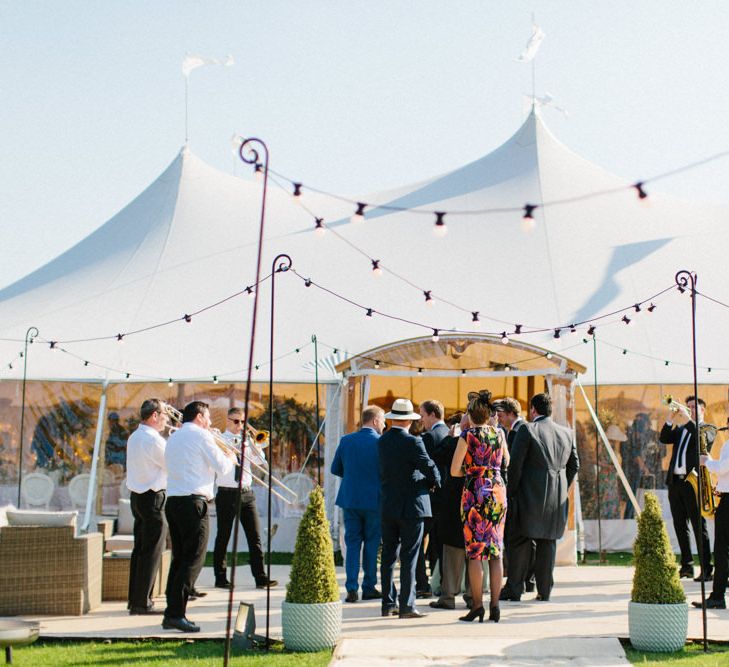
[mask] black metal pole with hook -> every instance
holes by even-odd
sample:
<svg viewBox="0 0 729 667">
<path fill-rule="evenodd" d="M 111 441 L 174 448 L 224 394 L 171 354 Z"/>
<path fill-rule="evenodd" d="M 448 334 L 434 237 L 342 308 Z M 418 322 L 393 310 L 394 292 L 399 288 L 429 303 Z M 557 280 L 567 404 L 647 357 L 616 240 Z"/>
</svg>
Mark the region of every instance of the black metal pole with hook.
<svg viewBox="0 0 729 667">
<path fill-rule="evenodd" d="M 600 472 L 600 440 L 597 425 L 595 425 L 595 444 L 596 466 L 596 501 L 598 534 L 598 563 L 604 563 L 605 561 L 602 546 L 601 517 L 601 495 Z M 598 421 L 600 420 L 598 406 L 598 390 L 597 367 L 597 356 L 596 337 L 594 332 L 592 336 L 593 344 L 593 359 L 594 381 L 594 408 L 596 417 Z"/>
<path fill-rule="evenodd" d="M 257 171 L 263 170 L 263 187 L 261 205 L 255 280 L 255 288 L 247 369 L 247 375 L 244 404 L 243 436 L 241 440 L 241 466 L 245 460 L 246 438 L 249 416 L 249 405 L 251 390 L 255 338 L 259 296 L 260 277 L 261 269 L 268 179 L 269 153 L 267 145 L 261 140 L 257 138 L 250 138 L 243 141 L 239 149 L 240 158 L 244 163 L 254 165 Z M 242 471 L 238 481 L 238 489 L 234 527 L 233 547 L 230 586 L 226 623 L 224 662 L 225 667 L 229 664 L 231 644 L 231 628 L 233 601 L 235 586 L 235 578 L 240 517 L 242 485 L 243 476 Z M 259 149 L 263 152 L 263 163 L 261 163 Z"/>
<path fill-rule="evenodd" d="M 690 286 L 692 327 L 692 351 L 694 398 L 694 424 L 698 450 L 700 439 L 698 379 L 697 378 L 696 316 L 696 289 L 697 275 L 686 270 L 681 270 L 675 276 L 675 281 L 681 290 Z M 697 544 L 700 562 L 701 596 L 702 613 L 703 645 L 704 652 L 708 652 L 707 631 L 707 621 L 705 589 L 704 546 L 701 536 L 703 531 L 699 530 L 697 537 Z M 698 479 L 697 485 L 698 521 L 700 528 L 704 520 L 701 513 L 703 502 L 702 486 L 700 482 L 700 470 L 696 470 Z"/>
<path fill-rule="evenodd" d="M 321 461 L 320 438 L 320 417 L 319 394 L 318 363 L 318 344 L 317 337 L 315 334 L 310 338 L 314 344 L 315 360 L 315 381 L 316 403 L 316 419 L 317 433 L 316 437 L 317 451 L 317 483 L 321 488 Z"/>
<path fill-rule="evenodd" d="M 274 356 L 275 310 L 275 274 L 287 271 L 291 268 L 292 260 L 287 254 L 281 253 L 276 256 L 272 262 L 271 283 L 270 330 L 269 369 L 269 431 L 270 435 L 269 454 L 268 495 L 267 522 L 267 580 L 271 581 L 271 539 L 272 517 L 272 465 L 274 436 L 273 423 L 273 390 Z M 268 651 L 271 643 L 270 636 L 270 600 L 271 588 L 267 585 L 266 594 L 266 650 Z"/>
<path fill-rule="evenodd" d="M 28 360 L 28 345 L 39 335 L 39 331 L 36 327 L 32 326 L 26 330 L 23 358 L 23 372 L 20 429 L 19 455 L 18 466 L 18 495 L 17 506 L 20 510 L 21 502 L 21 492 L 23 461 L 24 427 L 24 422 L 26 402 L 27 358 Z"/>
</svg>

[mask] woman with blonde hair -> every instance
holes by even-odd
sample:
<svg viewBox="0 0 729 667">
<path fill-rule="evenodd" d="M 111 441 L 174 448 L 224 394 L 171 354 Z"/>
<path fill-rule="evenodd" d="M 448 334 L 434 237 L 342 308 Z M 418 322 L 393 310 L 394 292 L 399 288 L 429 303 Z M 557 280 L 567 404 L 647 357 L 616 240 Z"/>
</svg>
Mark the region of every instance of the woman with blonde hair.
<svg viewBox="0 0 729 667">
<path fill-rule="evenodd" d="M 467 413 L 470 426 L 461 433 L 451 465 L 451 475 L 455 477 L 465 477 L 461 501 L 461 517 L 463 524 L 469 583 L 472 599 L 472 606 L 470 612 L 458 620 L 472 621 L 478 618 L 482 623 L 485 612 L 483 606 L 483 577 L 482 560 L 489 560 L 490 606 L 489 620 L 496 622 L 500 620 L 499 597 L 502 585 L 502 558 L 504 527 L 507 505 L 505 484 L 501 475 L 502 459 L 508 465 L 508 451 L 503 433 L 488 422 L 494 411 L 491 402 L 491 393 L 487 389 L 476 392 L 469 392 Z"/>
</svg>

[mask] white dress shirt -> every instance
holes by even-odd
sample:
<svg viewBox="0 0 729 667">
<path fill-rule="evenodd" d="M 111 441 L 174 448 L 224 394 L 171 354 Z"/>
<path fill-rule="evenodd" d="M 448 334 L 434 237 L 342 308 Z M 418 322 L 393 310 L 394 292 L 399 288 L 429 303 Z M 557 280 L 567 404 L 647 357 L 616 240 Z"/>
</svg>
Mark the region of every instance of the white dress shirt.
<svg viewBox="0 0 729 667">
<path fill-rule="evenodd" d="M 252 487 L 251 461 L 256 464 L 263 465 L 266 461 L 265 456 L 262 451 L 258 455 L 258 449 L 251 444 L 252 440 L 249 436 L 246 443 L 245 460 L 242 473 L 242 486 L 248 488 Z M 217 476 L 217 487 L 238 488 L 238 483 L 235 479 L 235 468 L 231 472 L 223 474 Z M 221 435 L 240 453 L 239 436 L 227 430 Z"/>
<path fill-rule="evenodd" d="M 234 470 L 235 464 L 216 444 L 210 432 L 191 422 L 187 422 L 169 437 L 165 451 L 165 459 L 167 466 L 168 477 L 167 496 L 201 495 L 210 501 L 214 496 L 215 473 L 222 475 Z"/>
<path fill-rule="evenodd" d="M 706 466 L 709 471 L 716 474 L 718 478 L 716 487 L 716 491 L 720 493 L 729 493 L 729 445 L 725 442 L 721 450 L 719 460 L 707 459 Z"/>
<path fill-rule="evenodd" d="M 157 430 L 145 424 L 140 424 L 136 430 L 129 437 L 127 443 L 127 477 L 126 484 L 130 491 L 137 493 L 144 493 L 150 490 L 157 491 L 164 490 L 167 486 L 167 476 L 165 460 L 166 441 Z"/>
</svg>

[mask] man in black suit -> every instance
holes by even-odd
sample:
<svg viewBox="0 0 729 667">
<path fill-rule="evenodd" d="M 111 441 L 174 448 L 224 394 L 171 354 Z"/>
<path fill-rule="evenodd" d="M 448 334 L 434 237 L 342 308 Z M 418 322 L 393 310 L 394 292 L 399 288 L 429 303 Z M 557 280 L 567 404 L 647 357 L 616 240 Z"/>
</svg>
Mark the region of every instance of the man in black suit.
<svg viewBox="0 0 729 667">
<path fill-rule="evenodd" d="M 415 572 L 418 553 L 422 539 L 424 518 L 431 517 L 429 489 L 440 486 L 440 476 L 435 464 L 428 455 L 421 438 L 411 435 L 408 431 L 414 420 L 420 419 L 420 414 L 414 413 L 411 401 L 397 398 L 385 418 L 391 421 L 391 427 L 380 439 L 378 444 L 381 488 L 381 528 L 383 544 L 381 562 L 382 616 L 398 613 L 400 618 L 419 618 L 425 615 L 415 610 Z M 396 611 L 397 592 L 393 579 L 393 571 L 399 552 L 401 564 L 399 610 Z"/>
<path fill-rule="evenodd" d="M 698 410 L 699 426 L 703 422 L 705 403 L 703 399 L 689 396 L 685 402 L 691 413 L 691 421 L 681 426 L 673 426 L 673 410 L 662 428 L 659 438 L 661 443 L 673 445 L 671 457 L 666 479 L 669 503 L 681 554 L 681 562 L 680 577 L 693 578 L 694 571 L 688 524 L 691 523 L 696 543 L 703 542 L 703 575 L 706 582 L 712 580 L 711 553 L 706 522 L 700 515 L 695 494 L 691 485 L 687 480 L 688 476 L 699 469 L 699 445 L 696 435 L 695 421 L 698 402 Z M 710 432 L 707 435 L 707 452 L 711 450 L 715 435 Z M 700 581 L 701 573 L 695 580 Z"/>
<path fill-rule="evenodd" d="M 424 519 L 424 535 L 418 557 L 416 572 L 416 598 L 428 598 L 432 596 L 432 590 L 426 570 L 426 557 L 432 574 L 437 561 L 440 567 L 442 560 L 442 543 L 437 531 L 438 517 L 442 511 L 443 499 L 443 489 L 441 488 L 430 493 L 432 517 Z M 441 402 L 432 399 L 421 402 L 419 409 L 423 427 L 422 439 L 427 453 L 437 466 L 442 483 L 445 479 L 446 468 L 450 466 L 450 459 L 446 462 L 439 460 L 440 448 L 444 439 L 448 435 L 449 429 L 443 420 L 444 414 L 444 408 Z"/>
<path fill-rule="evenodd" d="M 530 403 L 530 416 L 533 421 L 519 429 L 512 444 L 507 487 L 509 512 L 515 512 L 513 531 L 514 540 L 509 568 L 516 581 L 525 581 L 533 548 L 537 549 L 534 567 L 538 600 L 549 601 L 553 583 L 553 572 L 556 555 L 556 540 L 562 537 L 567 524 L 568 512 L 568 489 L 580 466 L 572 432 L 551 420 L 552 405 L 550 395 L 543 393 L 534 396 Z"/>
<path fill-rule="evenodd" d="M 531 551 L 530 565 L 527 571 L 526 581 L 516 581 L 509 566 L 513 548 L 512 543 L 515 539 L 518 543 L 519 537 L 512 535 L 516 524 L 515 519 L 515 514 L 510 507 L 506 517 L 504 536 L 504 567 L 507 571 L 507 580 L 501 591 L 500 599 L 518 601 L 525 590 L 529 592 L 533 591 L 535 586 L 533 569 L 535 554 L 535 548 Z M 519 429 L 526 426 L 526 422 L 521 415 L 521 406 L 518 400 L 511 397 L 507 397 L 498 401 L 494 404 L 500 426 L 507 431 L 507 447 L 510 453 Z M 530 545 L 535 546 L 534 542 L 529 540 Z M 506 478 L 508 489 L 508 474 Z"/>
</svg>

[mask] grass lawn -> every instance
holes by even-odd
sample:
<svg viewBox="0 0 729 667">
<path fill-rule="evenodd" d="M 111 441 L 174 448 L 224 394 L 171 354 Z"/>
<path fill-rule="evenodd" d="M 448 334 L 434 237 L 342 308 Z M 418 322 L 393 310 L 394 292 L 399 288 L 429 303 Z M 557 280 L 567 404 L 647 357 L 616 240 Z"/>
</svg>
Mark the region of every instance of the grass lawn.
<svg viewBox="0 0 729 667">
<path fill-rule="evenodd" d="M 197 641 L 191 640 L 171 641 L 103 642 L 41 641 L 30 646 L 13 650 L 13 664 L 18 665 L 49 667 L 77 665 L 123 665 L 127 667 L 140 667 L 151 664 L 156 666 L 169 665 L 219 666 L 223 663 L 224 645 L 223 641 Z M 294 663 L 299 667 L 324 667 L 331 659 L 332 651 L 313 653 L 291 653 L 275 647 L 267 654 L 263 651 L 239 651 L 232 647 L 230 664 L 235 666 L 262 665 L 274 667 L 287 667 Z"/>
<path fill-rule="evenodd" d="M 679 667 L 726 667 L 729 663 L 729 645 L 723 644 L 709 644 L 709 653 L 704 653 L 702 643 L 690 643 L 681 651 L 674 653 L 645 653 L 632 649 L 629 641 L 625 640 L 623 644 L 627 657 L 632 664 L 647 667 L 669 664 Z"/>
</svg>

